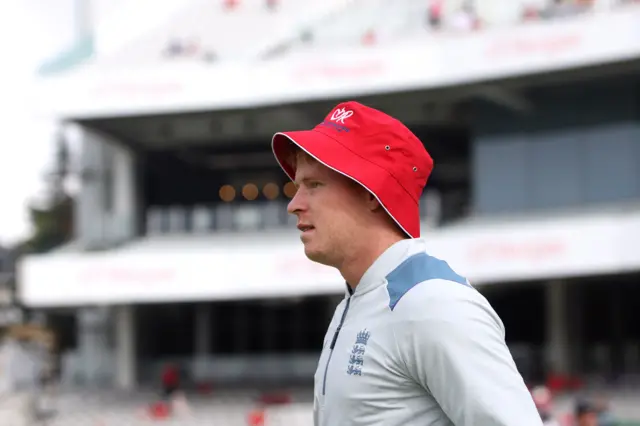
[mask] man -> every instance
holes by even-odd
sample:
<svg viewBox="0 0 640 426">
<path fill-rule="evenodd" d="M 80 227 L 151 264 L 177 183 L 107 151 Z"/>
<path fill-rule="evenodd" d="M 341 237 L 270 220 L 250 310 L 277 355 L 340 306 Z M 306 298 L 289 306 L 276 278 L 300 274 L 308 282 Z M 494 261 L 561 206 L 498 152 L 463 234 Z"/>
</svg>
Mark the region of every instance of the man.
<svg viewBox="0 0 640 426">
<path fill-rule="evenodd" d="M 180 374 L 178 366 L 174 364 L 168 364 L 163 367 L 161 378 L 162 386 L 162 396 L 168 400 L 172 400 L 175 394 L 178 390 L 180 385 Z"/>
<path fill-rule="evenodd" d="M 424 240 L 420 239 L 419 198 L 434 165 L 422 143 L 399 121 L 381 112 L 355 102 L 338 104 L 314 130 L 274 134 L 272 146 L 277 161 L 299 189 L 288 206 L 289 213 L 296 215 L 305 253 L 309 259 L 338 269 L 347 283 L 345 298 L 337 308 L 326 335 L 315 378 L 314 417 L 316 426 L 427 426 L 455 425 L 460 426 L 542 426 L 541 418 L 505 344 L 503 324 L 485 298 L 444 262 L 427 254 Z"/>
<path fill-rule="evenodd" d="M 598 415 L 598 410 L 596 406 L 591 402 L 586 400 L 580 400 L 576 403 L 575 410 L 575 426 L 600 426 Z"/>
</svg>

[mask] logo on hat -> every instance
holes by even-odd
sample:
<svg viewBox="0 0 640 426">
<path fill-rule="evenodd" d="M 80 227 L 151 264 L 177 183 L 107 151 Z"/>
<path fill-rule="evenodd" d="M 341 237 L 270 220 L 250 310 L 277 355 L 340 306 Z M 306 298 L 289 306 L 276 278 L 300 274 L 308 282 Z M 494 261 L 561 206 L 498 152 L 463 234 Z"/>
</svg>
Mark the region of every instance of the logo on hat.
<svg viewBox="0 0 640 426">
<path fill-rule="evenodd" d="M 344 109 L 346 108 L 337 108 L 333 113 L 330 118 L 331 120 L 336 122 L 339 123 L 344 124 L 344 120 L 352 116 L 354 111 L 349 110 Z"/>
</svg>

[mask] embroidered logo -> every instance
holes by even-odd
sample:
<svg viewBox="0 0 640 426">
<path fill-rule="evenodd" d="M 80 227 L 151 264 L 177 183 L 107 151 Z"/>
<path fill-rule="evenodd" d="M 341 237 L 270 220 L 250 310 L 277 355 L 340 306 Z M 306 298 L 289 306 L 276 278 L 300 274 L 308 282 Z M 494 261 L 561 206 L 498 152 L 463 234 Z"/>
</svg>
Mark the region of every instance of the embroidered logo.
<svg viewBox="0 0 640 426">
<path fill-rule="evenodd" d="M 330 120 L 336 122 L 336 123 L 345 124 L 344 120 L 352 116 L 354 111 L 349 110 L 344 109 L 346 108 L 337 108 L 333 113 L 330 118 Z"/>
<path fill-rule="evenodd" d="M 364 362 L 364 356 L 366 351 L 366 347 L 368 343 L 371 333 L 365 329 L 362 329 L 357 335 L 355 344 L 353 345 L 349 359 L 349 364 L 347 368 L 347 374 L 355 376 L 361 376 Z"/>
</svg>

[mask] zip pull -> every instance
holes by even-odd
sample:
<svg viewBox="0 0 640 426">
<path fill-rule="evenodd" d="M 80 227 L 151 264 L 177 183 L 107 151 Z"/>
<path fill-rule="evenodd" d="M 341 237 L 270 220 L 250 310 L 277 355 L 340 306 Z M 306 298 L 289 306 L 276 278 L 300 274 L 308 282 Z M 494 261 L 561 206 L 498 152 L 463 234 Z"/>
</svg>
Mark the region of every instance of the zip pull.
<svg viewBox="0 0 640 426">
<path fill-rule="evenodd" d="M 337 327 L 330 345 L 330 349 L 333 350 L 335 347 L 337 340 L 338 337 L 345 320 L 346 315 L 349 309 L 351 297 L 350 296 L 347 300 L 346 305 L 341 317 L 341 320 Z"/>
<path fill-rule="evenodd" d="M 342 324 L 340 324 L 337 328 L 335 332 L 330 345 L 330 349 L 333 350 L 337 341 L 338 336 L 342 327 Z"/>
</svg>

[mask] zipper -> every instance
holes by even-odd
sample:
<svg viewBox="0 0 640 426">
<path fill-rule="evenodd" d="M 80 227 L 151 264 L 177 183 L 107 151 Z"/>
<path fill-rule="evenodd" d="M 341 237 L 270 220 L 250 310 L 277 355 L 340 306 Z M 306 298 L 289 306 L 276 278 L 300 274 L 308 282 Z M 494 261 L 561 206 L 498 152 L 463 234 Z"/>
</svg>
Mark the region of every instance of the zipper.
<svg viewBox="0 0 640 426">
<path fill-rule="evenodd" d="M 329 353 L 325 367 L 323 378 L 323 382 L 322 395 L 325 396 L 326 392 L 327 375 L 332 355 L 340 332 L 345 320 L 347 313 L 349 309 L 351 297 L 349 297 L 346 302 L 345 308 L 342 314 L 340 322 L 335 332 L 329 347 L 330 352 Z"/>
</svg>

